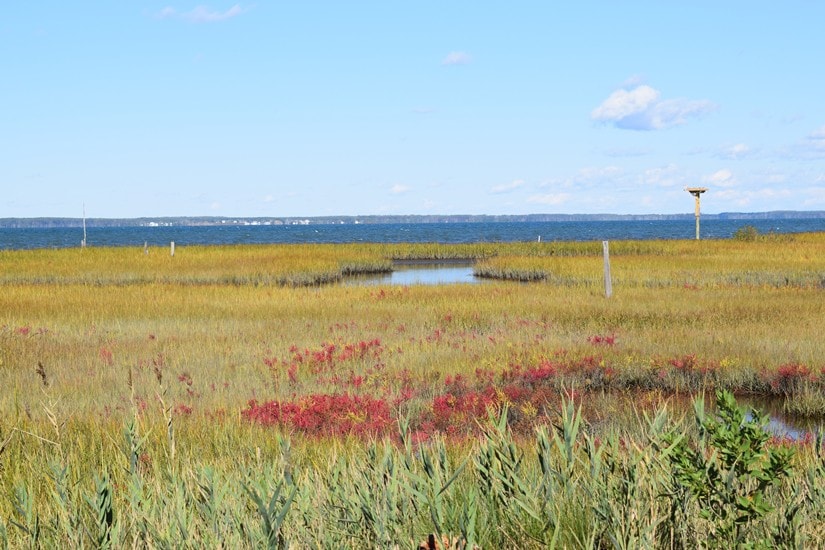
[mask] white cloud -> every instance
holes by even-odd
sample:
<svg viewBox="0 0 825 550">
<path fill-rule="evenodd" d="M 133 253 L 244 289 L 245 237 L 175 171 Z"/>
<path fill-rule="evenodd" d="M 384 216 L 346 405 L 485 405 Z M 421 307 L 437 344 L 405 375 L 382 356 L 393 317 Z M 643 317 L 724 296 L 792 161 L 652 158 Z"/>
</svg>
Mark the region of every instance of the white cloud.
<svg viewBox="0 0 825 550">
<path fill-rule="evenodd" d="M 813 160 L 825 158 L 825 125 L 824 125 L 812 131 L 806 136 L 792 145 L 780 150 L 779 154 L 782 158 L 797 160 Z"/>
<path fill-rule="evenodd" d="M 755 203 L 758 207 L 768 209 L 779 200 L 790 198 L 793 194 L 787 189 L 781 189 L 763 188 L 765 189 L 749 190 L 727 189 L 712 193 L 713 199 L 721 199 L 742 207 L 751 205 Z"/>
<path fill-rule="evenodd" d="M 620 167 L 614 166 L 606 166 L 604 167 L 586 167 L 579 170 L 576 177 L 576 181 L 583 182 L 602 181 L 606 179 L 611 179 L 622 175 L 623 171 Z"/>
<path fill-rule="evenodd" d="M 805 190 L 806 197 L 803 201 L 803 205 L 807 207 L 820 207 L 825 206 L 825 188 L 821 187 L 814 187 Z M 820 176 L 819 181 L 825 181 L 825 176 Z"/>
<path fill-rule="evenodd" d="M 789 174 L 779 170 L 774 167 L 769 167 L 764 169 L 751 170 L 749 177 L 749 180 L 761 184 L 768 184 L 772 185 L 781 184 L 789 181 L 792 179 Z M 797 179 L 801 181 L 803 179 L 798 177 Z"/>
<path fill-rule="evenodd" d="M 726 147 L 721 150 L 717 156 L 728 159 L 740 159 L 751 155 L 753 151 L 747 144 L 739 143 L 728 147 Z"/>
<path fill-rule="evenodd" d="M 174 17 L 177 15 L 177 10 L 170 6 L 168 6 L 163 8 L 159 13 L 158 11 L 157 17 L 162 19 Z"/>
<path fill-rule="evenodd" d="M 585 167 L 580 169 L 572 176 L 560 178 L 550 178 L 540 183 L 537 187 L 544 188 L 551 187 L 557 189 L 559 188 L 583 190 L 596 188 L 603 185 L 609 185 L 614 186 L 619 182 L 625 179 L 626 175 L 623 169 L 617 166 L 605 166 L 601 167 Z"/>
<path fill-rule="evenodd" d="M 765 182 L 773 184 L 783 183 L 788 181 L 788 176 L 784 174 L 769 174 L 764 177 Z"/>
<path fill-rule="evenodd" d="M 216 10 L 203 5 L 199 5 L 189 11 L 180 11 L 171 6 L 164 7 L 157 15 L 158 18 L 163 19 L 175 18 L 180 19 L 194 23 L 207 23 L 224 21 L 240 15 L 246 11 L 240 4 L 236 4 L 224 11 Z"/>
<path fill-rule="evenodd" d="M 712 186 L 723 187 L 734 187 L 737 183 L 731 171 L 727 169 L 721 169 L 702 179 Z"/>
<path fill-rule="evenodd" d="M 515 190 L 519 188 L 524 186 L 524 180 L 518 179 L 508 183 L 502 184 L 494 186 L 490 189 L 490 193 L 494 194 L 498 194 L 507 193 Z"/>
<path fill-rule="evenodd" d="M 641 85 L 629 90 L 623 88 L 613 92 L 604 102 L 591 112 L 591 118 L 599 122 L 610 123 L 618 128 L 636 130 L 658 130 L 668 128 L 686 123 L 688 118 L 698 116 L 709 112 L 715 108 L 714 104 L 706 100 L 671 99 L 661 100 L 659 91 L 647 85 Z"/>
<path fill-rule="evenodd" d="M 240 5 L 236 4 L 224 12 L 216 11 L 204 6 L 198 6 L 191 11 L 183 14 L 184 18 L 192 22 L 200 23 L 205 22 L 216 22 L 226 20 L 242 14 L 243 10 Z"/>
<path fill-rule="evenodd" d="M 815 151 L 819 151 L 825 153 L 825 124 L 823 126 L 817 129 L 812 132 L 807 136 L 807 140 L 811 147 Z"/>
<path fill-rule="evenodd" d="M 442 61 L 442 65 L 450 66 L 457 65 L 465 65 L 470 63 L 472 59 L 470 55 L 465 52 L 459 51 L 451 51 Z"/>
<path fill-rule="evenodd" d="M 534 195 L 528 198 L 526 202 L 530 203 L 555 206 L 563 204 L 569 200 L 571 195 L 568 193 L 551 193 L 547 194 Z"/>
<path fill-rule="evenodd" d="M 642 175 L 642 180 L 645 184 L 663 187 L 672 187 L 680 185 L 683 177 L 677 165 L 672 163 L 662 167 L 651 168 L 644 171 Z"/>
<path fill-rule="evenodd" d="M 632 75 L 623 82 L 621 86 L 622 88 L 637 87 L 643 84 L 645 78 L 641 75 Z"/>
<path fill-rule="evenodd" d="M 616 90 L 598 107 L 590 115 L 597 120 L 620 120 L 646 110 L 659 99 L 659 92 L 647 85 L 641 85 L 630 91 L 623 89 Z"/>
<path fill-rule="evenodd" d="M 394 184 L 390 189 L 390 193 L 395 194 L 403 194 L 408 192 L 412 189 L 410 187 L 402 184 Z"/>
</svg>

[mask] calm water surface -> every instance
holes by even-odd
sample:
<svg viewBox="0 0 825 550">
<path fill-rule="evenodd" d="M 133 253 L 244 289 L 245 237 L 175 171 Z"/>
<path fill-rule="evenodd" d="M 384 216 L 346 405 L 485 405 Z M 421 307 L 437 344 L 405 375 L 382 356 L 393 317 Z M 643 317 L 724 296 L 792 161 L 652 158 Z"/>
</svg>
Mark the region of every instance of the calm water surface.
<svg viewBox="0 0 825 550">
<path fill-rule="evenodd" d="M 442 263 L 422 264 L 395 264 L 391 273 L 364 276 L 350 277 L 342 284 L 351 285 L 438 285 L 445 284 L 478 283 L 484 282 L 486 280 L 473 276 L 473 263 L 458 263 L 452 262 L 446 264 Z"/>
<path fill-rule="evenodd" d="M 695 235 L 694 221 L 655 220 L 651 221 L 515 222 L 321 225 L 166 227 L 87 227 L 87 242 L 89 246 L 168 246 L 172 240 L 177 246 L 286 243 L 351 243 L 364 242 L 387 243 L 461 243 L 494 242 L 565 241 L 675 239 L 692 239 Z M 736 230 L 746 225 L 754 226 L 760 233 L 785 233 L 825 231 L 825 219 L 771 219 L 765 220 L 708 220 L 702 222 L 702 239 L 729 239 Z M 0 228 L 0 249 L 66 248 L 79 246 L 84 234 L 81 227 L 71 228 L 22 229 Z"/>
</svg>

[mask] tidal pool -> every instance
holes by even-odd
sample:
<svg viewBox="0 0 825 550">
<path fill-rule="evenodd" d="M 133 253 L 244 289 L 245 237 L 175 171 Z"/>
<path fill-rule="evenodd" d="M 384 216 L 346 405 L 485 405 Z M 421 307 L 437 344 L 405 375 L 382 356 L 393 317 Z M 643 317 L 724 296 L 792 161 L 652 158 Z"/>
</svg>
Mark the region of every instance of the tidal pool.
<svg viewBox="0 0 825 550">
<path fill-rule="evenodd" d="M 432 285 L 470 283 L 483 283 L 484 279 L 473 276 L 473 264 L 468 262 L 410 263 L 398 262 L 393 264 L 393 272 L 364 276 L 352 277 L 345 280 L 343 284 L 356 285 L 396 285 L 400 286 L 419 285 Z"/>
<path fill-rule="evenodd" d="M 787 415 L 783 409 L 783 400 L 779 398 L 768 398 L 746 397 L 739 396 L 736 401 L 743 407 L 753 408 L 762 413 L 768 415 L 769 419 L 767 430 L 777 437 L 796 441 L 804 439 L 808 433 L 814 434 L 819 427 L 818 421 L 811 419 L 806 419 Z M 746 417 L 750 418 L 749 412 Z"/>
<path fill-rule="evenodd" d="M 756 396 L 740 396 L 736 396 L 736 401 L 740 408 L 746 410 L 746 419 L 753 419 L 749 409 L 753 408 L 761 414 L 768 416 L 767 431 L 777 438 L 795 441 L 803 440 L 809 434 L 814 434 L 819 423 L 815 420 L 791 416 L 785 413 L 783 407 L 784 400 L 778 397 Z M 682 407 L 684 411 L 690 415 L 693 407 L 692 399 L 684 399 L 675 401 L 677 407 Z M 715 408 L 714 398 L 712 394 L 705 395 L 706 413 L 712 416 Z"/>
</svg>

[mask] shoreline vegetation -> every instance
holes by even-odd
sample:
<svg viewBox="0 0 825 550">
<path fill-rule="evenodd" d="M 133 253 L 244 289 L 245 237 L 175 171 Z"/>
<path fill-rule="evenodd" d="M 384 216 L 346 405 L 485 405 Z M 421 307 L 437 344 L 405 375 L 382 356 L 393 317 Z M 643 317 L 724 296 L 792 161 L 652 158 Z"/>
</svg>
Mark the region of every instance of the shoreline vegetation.
<svg viewBox="0 0 825 550">
<path fill-rule="evenodd" d="M 129 218 L 88 218 L 84 221 L 89 227 L 126 227 L 159 225 L 164 226 L 276 225 L 363 224 L 454 223 L 527 222 L 618 221 L 693 220 L 694 213 L 678 214 L 537 214 L 515 215 L 365 215 L 361 216 L 343 215 L 339 216 L 271 217 L 176 216 Z M 766 212 L 724 212 L 716 214 L 708 213 L 702 214 L 704 220 L 816 219 L 825 218 L 825 211 L 770 211 Z M 33 218 L 0 218 L 0 228 L 79 228 L 84 222 L 83 218 L 52 217 Z"/>
<path fill-rule="evenodd" d="M 0 546 L 360 548 L 628 547 L 825 546 L 825 450 L 815 428 L 794 440 L 771 436 L 760 413 L 747 416 L 731 401 L 736 394 L 778 399 L 787 414 L 810 418 L 814 426 L 825 420 L 825 345 L 820 334 L 825 312 L 825 233 L 762 235 L 745 228 L 731 239 L 707 241 L 610 241 L 613 297 L 604 298 L 601 242 L 184 246 L 176 249 L 135 247 L 0 251 Z M 493 281 L 484 285 L 353 286 L 334 284 L 360 274 L 389 272 L 394 264 L 426 261 L 474 261 L 474 273 Z"/>
</svg>

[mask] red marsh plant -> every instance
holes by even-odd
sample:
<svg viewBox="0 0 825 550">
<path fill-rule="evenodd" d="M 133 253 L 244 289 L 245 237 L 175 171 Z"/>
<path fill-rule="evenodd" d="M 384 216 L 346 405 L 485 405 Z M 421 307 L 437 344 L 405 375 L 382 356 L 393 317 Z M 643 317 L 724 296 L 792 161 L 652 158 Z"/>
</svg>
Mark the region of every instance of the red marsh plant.
<svg viewBox="0 0 825 550">
<path fill-rule="evenodd" d="M 388 435 L 394 429 L 396 422 L 391 414 L 389 404 L 383 399 L 376 399 L 371 397 L 346 394 L 312 394 L 290 401 L 271 401 L 262 403 L 252 400 L 241 414 L 247 420 L 266 426 L 277 426 L 298 431 L 311 436 L 343 436 L 350 435 L 376 437 Z"/>
<path fill-rule="evenodd" d="M 290 383 L 297 383 L 299 371 L 307 371 L 316 376 L 324 372 L 333 372 L 338 370 L 338 364 L 363 360 L 368 358 L 379 360 L 384 349 L 380 339 L 376 338 L 371 340 L 364 340 L 354 343 L 337 344 L 324 342 L 316 349 L 306 348 L 302 350 L 295 345 L 290 346 L 289 351 L 291 356 L 283 360 L 276 357 L 264 357 L 263 362 L 276 377 L 279 368 L 285 368 Z"/>
<path fill-rule="evenodd" d="M 464 377 L 459 374 L 454 377 L 447 377 L 444 384 L 447 391 L 433 398 L 432 407 L 432 421 L 434 428 L 449 435 L 465 434 L 474 431 L 477 427 L 477 420 L 486 417 L 488 409 L 499 405 L 499 394 L 494 386 L 490 384 L 480 388 L 471 388 Z"/>
<path fill-rule="evenodd" d="M 794 394 L 798 392 L 807 384 L 814 381 L 816 377 L 811 368 L 804 364 L 794 362 L 781 364 L 776 370 L 765 374 L 768 383 L 773 392 L 782 394 L 786 396 Z"/>
<path fill-rule="evenodd" d="M 101 347 L 99 351 L 99 356 L 104 365 L 108 366 L 112 366 L 114 362 L 113 352 L 105 347 Z"/>
<path fill-rule="evenodd" d="M 616 337 L 613 333 L 609 335 L 593 335 L 588 337 L 587 340 L 589 343 L 595 346 L 614 346 L 616 343 Z"/>
<path fill-rule="evenodd" d="M 685 354 L 685 355 L 668 359 L 655 358 L 651 361 L 651 365 L 656 371 L 655 383 L 651 382 L 651 387 L 658 387 L 669 391 L 693 393 L 702 389 L 718 387 L 719 361 L 701 358 L 694 354 Z"/>
</svg>

